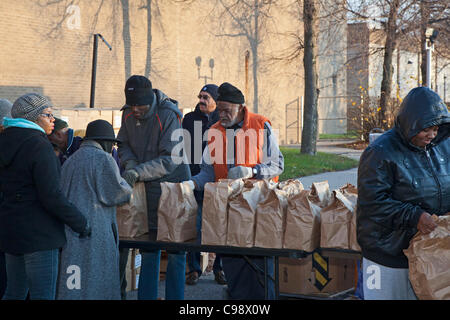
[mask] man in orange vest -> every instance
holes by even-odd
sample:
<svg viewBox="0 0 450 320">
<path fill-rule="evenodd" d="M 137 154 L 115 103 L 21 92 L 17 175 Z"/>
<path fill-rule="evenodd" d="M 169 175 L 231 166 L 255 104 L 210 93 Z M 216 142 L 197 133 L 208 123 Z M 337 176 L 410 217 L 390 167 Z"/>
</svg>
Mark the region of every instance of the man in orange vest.
<svg viewBox="0 0 450 320">
<path fill-rule="evenodd" d="M 284 158 L 279 149 L 276 137 L 272 132 L 271 123 L 266 117 L 249 112 L 245 104 L 244 96 L 240 90 L 226 81 L 218 88 L 217 108 L 219 112 L 219 120 L 208 131 L 208 145 L 204 150 L 200 173 L 191 178 L 191 187 L 197 190 L 203 190 L 206 183 L 226 179 L 248 178 L 261 179 L 276 179 L 284 170 Z M 251 266 L 241 255 L 223 255 L 223 266 L 228 284 L 228 294 L 230 299 L 264 299 L 264 257 L 250 257 Z M 269 289 L 269 299 L 274 297 L 274 285 L 273 281 L 268 281 Z M 273 275 L 273 258 L 268 258 L 268 272 Z"/>
</svg>

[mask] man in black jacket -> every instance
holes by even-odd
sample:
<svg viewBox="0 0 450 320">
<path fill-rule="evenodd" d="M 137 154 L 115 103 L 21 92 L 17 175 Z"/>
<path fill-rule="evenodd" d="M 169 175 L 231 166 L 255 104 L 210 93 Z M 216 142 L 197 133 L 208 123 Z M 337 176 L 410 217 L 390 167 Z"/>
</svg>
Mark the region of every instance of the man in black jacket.
<svg viewBox="0 0 450 320">
<path fill-rule="evenodd" d="M 216 100 L 218 96 L 218 86 L 213 84 L 206 84 L 200 91 L 198 97 L 199 101 L 196 106 L 194 111 L 185 115 L 182 123 L 183 129 L 187 130 L 190 135 L 190 147 L 186 146 L 190 167 L 192 177 L 200 172 L 200 165 L 203 151 L 207 143 L 203 138 L 205 132 L 215 123 L 219 120 L 219 115 L 216 106 Z M 195 285 L 202 273 L 200 266 L 200 252 L 189 252 L 187 258 L 190 271 L 186 280 L 186 284 L 191 285 Z M 220 284 L 226 284 L 225 276 L 222 267 L 220 255 L 217 255 L 213 266 L 213 270 L 216 282 Z M 197 225 L 198 243 L 201 239 L 201 217 L 204 191 L 200 191 L 194 190 L 194 194 L 196 198 L 199 207 L 197 221 Z"/>
<path fill-rule="evenodd" d="M 450 163 L 447 158 L 450 153 L 450 115 L 445 105 L 438 95 L 427 87 L 419 87 L 410 91 L 404 100 L 395 121 L 395 127 L 382 135 L 365 150 L 361 157 L 358 173 L 357 238 L 362 250 L 363 260 L 364 299 L 416 299 L 408 277 L 408 261 L 403 252 L 416 232 L 430 233 L 436 226 L 430 215 L 443 215 L 450 211 Z"/>
</svg>

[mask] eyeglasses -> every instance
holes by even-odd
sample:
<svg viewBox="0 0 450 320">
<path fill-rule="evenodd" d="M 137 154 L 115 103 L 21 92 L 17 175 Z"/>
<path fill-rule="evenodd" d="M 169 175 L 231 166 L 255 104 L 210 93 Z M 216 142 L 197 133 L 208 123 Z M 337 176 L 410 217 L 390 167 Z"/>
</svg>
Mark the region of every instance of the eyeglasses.
<svg viewBox="0 0 450 320">
<path fill-rule="evenodd" d="M 198 97 L 198 99 L 202 99 L 207 100 L 210 98 L 208 97 L 210 96 L 206 95 L 199 94 Z"/>
<path fill-rule="evenodd" d="M 54 118 L 54 115 L 51 113 L 42 113 L 39 115 L 49 118 Z"/>
</svg>

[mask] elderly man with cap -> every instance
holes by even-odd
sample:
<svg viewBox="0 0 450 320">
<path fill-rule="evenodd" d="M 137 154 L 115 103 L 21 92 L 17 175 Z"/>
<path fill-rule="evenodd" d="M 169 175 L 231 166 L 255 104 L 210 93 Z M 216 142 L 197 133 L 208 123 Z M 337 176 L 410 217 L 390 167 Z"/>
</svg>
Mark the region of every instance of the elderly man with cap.
<svg viewBox="0 0 450 320">
<path fill-rule="evenodd" d="M 60 154 L 58 155 L 61 165 L 76 151 L 78 150 L 84 138 L 78 136 L 74 136 L 74 130 L 68 127 L 68 123 L 60 118 L 55 118 L 54 124 L 54 128 L 52 132 L 48 137 L 51 143 L 56 147 Z"/>
<path fill-rule="evenodd" d="M 123 175 L 124 179 L 132 186 L 138 181 L 145 182 L 148 216 L 148 226 L 150 232 L 157 232 L 157 213 L 158 205 L 161 194 L 160 182 L 182 182 L 190 179 L 189 166 L 185 163 L 182 155 L 177 156 L 171 154 L 178 141 L 172 141 L 172 133 L 181 127 L 182 112 L 178 109 L 178 103 L 165 95 L 161 90 L 153 89 L 150 80 L 143 76 L 133 75 L 127 81 L 125 87 L 126 104 L 122 109 L 122 124 L 117 137 L 121 142 L 118 149 L 121 162 L 125 168 Z M 160 257 L 160 250 L 142 251 L 142 262 L 139 280 L 138 299 L 158 299 L 158 292 Z M 185 269 L 186 259 L 185 252 L 168 252 L 168 262 L 166 278 L 166 300 L 184 299 Z"/>
<path fill-rule="evenodd" d="M 0 252 L 0 299 L 1 299 L 6 288 L 6 270 L 5 257 L 4 252 Z M 3 118 L 5 117 L 9 117 L 11 116 L 10 111 L 11 111 L 12 103 L 8 100 L 4 99 L 0 99 L 0 134 L 3 130 Z M 0 189 L 0 199 L 2 198 L 1 191 Z"/>
<path fill-rule="evenodd" d="M 239 89 L 225 81 L 218 89 L 217 108 L 219 112 L 219 121 L 211 127 L 208 133 L 208 145 L 204 150 L 200 173 L 191 178 L 191 186 L 197 190 L 203 190 L 206 183 L 226 179 L 248 178 L 261 179 L 277 179 L 278 175 L 282 173 L 284 168 L 284 158 L 278 147 L 277 140 L 272 130 L 270 121 L 265 117 L 248 111 L 243 94 Z M 251 256 L 252 266 L 241 256 L 222 255 L 222 261 L 228 285 L 228 294 L 231 299 L 261 299 L 265 298 L 263 283 L 264 258 Z M 274 298 L 274 285 L 273 281 L 268 281 L 269 289 L 269 298 Z M 273 274 L 273 259 L 268 259 L 268 268 L 269 274 Z M 248 142 L 245 136 L 254 137 L 255 141 Z M 244 139 L 239 138 L 243 132 Z M 210 153 L 214 150 L 214 154 Z"/>
<path fill-rule="evenodd" d="M 198 95 L 199 100 L 194 111 L 186 114 L 183 119 L 182 126 L 190 135 L 190 146 L 186 146 L 189 163 L 192 177 L 200 172 L 200 166 L 202 153 L 206 146 L 207 142 L 203 140 L 203 136 L 208 129 L 219 120 L 218 110 L 216 108 L 216 102 L 218 95 L 218 89 L 217 85 L 212 84 L 208 84 L 202 87 Z M 186 284 L 191 285 L 195 285 L 202 273 L 200 265 L 200 252 L 189 252 L 187 259 L 190 272 L 187 276 Z M 213 270 L 216 282 L 223 285 L 227 283 L 222 269 L 221 256 L 217 254 L 213 266 Z M 199 207 L 198 212 L 197 227 L 198 243 L 201 239 L 201 216 L 203 200 L 203 191 L 194 190 L 194 194 L 196 198 Z"/>
<path fill-rule="evenodd" d="M 71 156 L 64 164 L 61 175 L 63 192 L 71 202 L 88 217 L 93 230 L 91 239 L 79 239 L 72 230 L 66 228 L 67 243 L 61 252 L 60 267 L 57 295 L 57 300 L 101 300 L 120 299 L 119 254 L 118 246 L 119 240 L 116 216 L 116 206 L 129 202 L 133 190 L 120 175 L 119 169 L 111 154 L 114 144 L 118 141 L 115 136 L 113 126 L 106 120 L 96 120 L 89 123 L 86 130 L 86 134 L 78 151 Z M 78 286 L 67 286 L 74 274 L 72 269 L 74 265 L 79 267 L 81 274 Z"/>
<path fill-rule="evenodd" d="M 31 299 L 55 299 L 59 260 L 59 250 L 66 244 L 65 225 L 69 226 L 80 237 L 90 236 L 91 229 L 87 218 L 61 193 L 60 182 L 60 164 L 47 137 L 53 129 L 52 105 L 48 99 L 38 94 L 32 93 L 20 97 L 13 104 L 11 114 L 13 118 L 4 118 L 4 130 L 0 135 L 0 188 L 3 193 L 3 199 L 0 204 L 0 251 L 6 252 L 6 266 L 8 279 L 6 291 L 3 299 L 21 300 L 26 298 L 28 291 Z"/>
</svg>

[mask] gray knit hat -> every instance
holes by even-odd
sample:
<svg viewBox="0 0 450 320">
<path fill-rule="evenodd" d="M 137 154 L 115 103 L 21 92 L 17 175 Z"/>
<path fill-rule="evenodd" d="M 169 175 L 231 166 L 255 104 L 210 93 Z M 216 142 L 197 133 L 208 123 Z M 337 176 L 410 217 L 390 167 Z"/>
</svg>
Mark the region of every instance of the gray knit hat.
<svg viewBox="0 0 450 320">
<path fill-rule="evenodd" d="M 36 93 L 28 93 L 18 98 L 14 103 L 11 110 L 11 114 L 13 118 L 23 118 L 35 122 L 44 109 L 52 107 L 51 102 L 45 97 Z"/>
<path fill-rule="evenodd" d="M 4 99 L 0 99 L 0 126 L 3 122 L 3 118 L 6 117 L 11 117 L 11 113 L 12 103 L 8 100 Z"/>
</svg>

